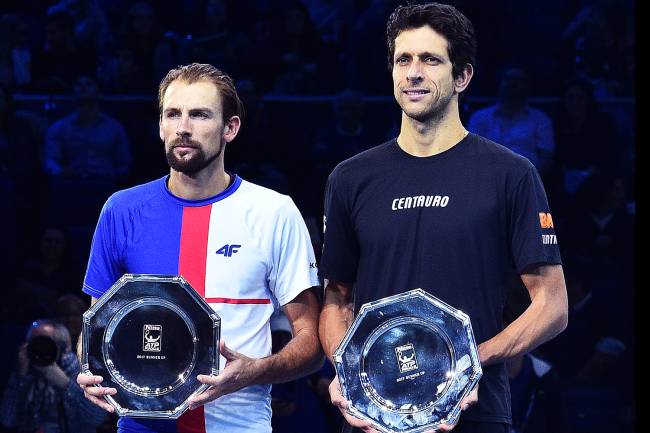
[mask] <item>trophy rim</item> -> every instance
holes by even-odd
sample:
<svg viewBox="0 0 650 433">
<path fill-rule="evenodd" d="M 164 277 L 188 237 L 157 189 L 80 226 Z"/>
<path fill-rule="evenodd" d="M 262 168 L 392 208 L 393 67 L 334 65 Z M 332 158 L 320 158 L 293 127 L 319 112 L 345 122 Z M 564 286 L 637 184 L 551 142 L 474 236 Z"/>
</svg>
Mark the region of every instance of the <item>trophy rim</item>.
<svg viewBox="0 0 650 433">
<path fill-rule="evenodd" d="M 91 370 L 89 356 L 91 327 L 93 326 L 93 320 L 96 315 L 110 300 L 116 292 L 129 283 L 136 281 L 142 282 L 175 283 L 182 287 L 186 295 L 190 296 L 207 316 L 212 324 L 212 331 L 209 340 L 215 344 L 208 350 L 210 362 L 209 367 L 209 373 L 203 373 L 212 376 L 216 376 L 220 374 L 219 367 L 220 361 L 219 344 L 221 337 L 221 318 L 215 310 L 202 298 L 185 278 L 181 275 L 147 274 L 125 273 L 111 285 L 83 315 L 82 336 L 81 373 L 87 375 L 97 375 Z M 205 391 L 210 385 L 200 384 L 185 399 L 182 403 L 173 409 L 165 410 L 146 410 L 132 409 L 119 403 L 113 396 L 105 395 L 104 399 L 114 407 L 117 415 L 141 418 L 176 419 L 189 408 L 188 399 Z M 98 387 L 107 386 L 100 384 L 92 385 Z M 191 369 L 186 378 L 192 374 Z"/>
<path fill-rule="evenodd" d="M 444 423 L 455 423 L 459 419 L 461 411 L 460 403 L 476 386 L 482 376 L 482 370 L 476 342 L 469 315 L 439 299 L 422 288 L 417 288 L 363 304 L 333 355 L 335 369 L 341 385 L 341 392 L 348 405 L 347 412 L 355 416 L 368 421 L 378 430 L 384 433 L 421 433 L 432 429 Z M 356 348 L 353 353 L 357 353 L 359 342 L 353 342 L 353 336 L 369 313 L 388 304 L 395 304 L 414 299 L 423 301 L 433 305 L 455 320 L 460 334 L 464 335 L 466 340 L 457 353 L 453 357 L 455 368 L 450 371 L 451 377 L 437 399 L 430 407 L 408 413 L 402 413 L 390 411 L 384 406 L 380 406 L 363 390 L 365 396 L 360 400 L 349 393 L 349 386 L 364 388 L 359 374 L 344 365 L 350 345 Z M 420 424 L 409 427 L 405 426 L 395 429 L 381 423 L 381 417 L 377 418 L 357 408 L 358 404 L 369 404 L 381 410 L 410 418 L 428 410 L 432 414 L 436 412 L 436 407 L 442 404 L 441 400 L 453 397 L 449 394 L 451 386 L 460 386 L 453 400 L 457 399 L 453 406 L 440 417 L 425 424 Z M 469 366 L 462 369 L 466 378 L 463 386 L 456 370 L 462 366 L 462 360 L 466 355 L 469 360 Z M 439 335 L 449 336 L 446 331 Z"/>
</svg>

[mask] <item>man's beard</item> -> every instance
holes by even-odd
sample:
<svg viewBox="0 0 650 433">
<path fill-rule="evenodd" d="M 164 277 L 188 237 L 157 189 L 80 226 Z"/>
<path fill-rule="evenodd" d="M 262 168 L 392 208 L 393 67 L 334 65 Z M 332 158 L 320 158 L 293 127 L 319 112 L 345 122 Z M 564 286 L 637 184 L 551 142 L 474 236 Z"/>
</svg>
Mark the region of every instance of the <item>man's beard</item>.
<svg viewBox="0 0 650 433">
<path fill-rule="evenodd" d="M 225 145 L 224 141 L 221 142 L 218 152 L 208 158 L 198 142 L 175 139 L 166 153 L 167 162 L 169 166 L 176 171 L 180 172 L 189 176 L 193 176 L 208 166 L 220 156 Z M 187 159 L 180 158 L 174 153 L 174 149 L 180 146 L 192 147 L 194 150 L 194 155 Z"/>
</svg>

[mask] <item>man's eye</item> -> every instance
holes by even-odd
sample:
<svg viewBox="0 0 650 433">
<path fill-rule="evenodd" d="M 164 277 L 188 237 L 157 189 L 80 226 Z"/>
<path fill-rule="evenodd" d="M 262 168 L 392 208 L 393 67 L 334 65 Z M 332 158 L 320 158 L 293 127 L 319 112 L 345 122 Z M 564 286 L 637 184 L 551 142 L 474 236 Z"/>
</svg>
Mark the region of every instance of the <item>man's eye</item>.
<svg viewBox="0 0 650 433">
<path fill-rule="evenodd" d="M 177 112 L 168 112 L 166 117 L 169 118 L 175 118 L 179 116 L 179 113 Z"/>
<path fill-rule="evenodd" d="M 408 61 L 409 60 L 405 57 L 401 57 L 396 60 L 396 64 L 401 65 L 406 64 Z"/>
</svg>

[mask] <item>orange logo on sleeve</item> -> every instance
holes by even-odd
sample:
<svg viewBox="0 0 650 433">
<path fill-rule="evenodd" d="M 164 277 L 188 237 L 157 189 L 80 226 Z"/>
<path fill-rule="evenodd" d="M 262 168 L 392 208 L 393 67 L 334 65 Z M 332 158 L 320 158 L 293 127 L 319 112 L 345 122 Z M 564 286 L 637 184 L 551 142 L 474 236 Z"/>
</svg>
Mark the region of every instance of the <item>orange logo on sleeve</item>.
<svg viewBox="0 0 650 433">
<path fill-rule="evenodd" d="M 542 229 L 547 229 L 554 228 L 552 217 L 550 213 L 546 213 L 540 212 L 539 214 L 540 220 L 540 224 Z"/>
</svg>

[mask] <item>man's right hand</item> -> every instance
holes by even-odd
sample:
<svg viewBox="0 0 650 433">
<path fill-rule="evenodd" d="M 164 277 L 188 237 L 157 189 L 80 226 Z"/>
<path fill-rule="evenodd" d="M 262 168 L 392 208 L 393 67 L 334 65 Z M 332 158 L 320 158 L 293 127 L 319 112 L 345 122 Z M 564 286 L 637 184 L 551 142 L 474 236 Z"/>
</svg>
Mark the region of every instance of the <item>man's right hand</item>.
<svg viewBox="0 0 650 433">
<path fill-rule="evenodd" d="M 105 395 L 113 395 L 117 393 L 116 388 L 100 387 L 94 385 L 99 384 L 104 380 L 101 376 L 96 376 L 80 373 L 77 377 L 77 382 L 83 390 L 85 397 L 93 403 L 109 412 L 114 412 L 114 407 L 107 402 L 104 398 Z"/>
<path fill-rule="evenodd" d="M 332 381 L 329 387 L 329 391 L 332 404 L 338 407 L 346 421 L 348 423 L 353 427 L 361 429 L 365 433 L 380 433 L 372 427 L 370 422 L 357 418 L 347 412 L 348 403 L 344 398 L 341 392 L 338 376 L 336 376 Z"/>
</svg>

